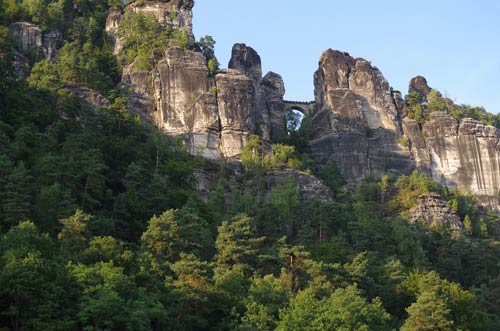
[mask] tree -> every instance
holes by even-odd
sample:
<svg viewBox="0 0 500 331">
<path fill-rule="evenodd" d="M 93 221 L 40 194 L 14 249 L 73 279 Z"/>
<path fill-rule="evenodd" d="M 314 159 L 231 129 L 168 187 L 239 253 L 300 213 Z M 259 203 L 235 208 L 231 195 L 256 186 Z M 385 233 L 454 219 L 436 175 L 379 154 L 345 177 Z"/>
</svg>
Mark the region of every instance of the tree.
<svg viewBox="0 0 500 331">
<path fill-rule="evenodd" d="M 242 151 L 241 162 L 247 167 L 252 168 L 256 168 L 261 166 L 262 152 L 262 145 L 260 137 L 257 135 L 250 135 L 247 142 Z"/>
<path fill-rule="evenodd" d="M 207 61 L 207 65 L 209 70 L 209 75 L 214 76 L 217 71 L 219 68 L 219 63 L 215 55 L 215 52 L 214 47 L 216 42 L 215 41 L 212 37 L 207 35 L 199 39 L 198 45 L 201 51 L 205 57 Z"/>
<path fill-rule="evenodd" d="M 258 247 L 262 242 L 264 238 L 256 238 L 251 226 L 251 218 L 246 215 L 242 214 L 234 217 L 229 221 L 225 221 L 218 228 L 218 234 L 215 244 L 217 251 L 216 259 L 217 267 L 216 272 L 220 273 L 224 270 L 238 269 L 249 276 L 256 266 L 257 260 Z"/>
<path fill-rule="evenodd" d="M 32 206 L 33 192 L 32 183 L 33 179 L 25 165 L 24 162 L 21 162 L 5 177 L 4 188 L 3 192 L 0 192 L 0 215 L 2 215 L 1 226 L 7 228 L 16 224 L 21 221 L 29 219 L 32 212 Z"/>
<path fill-rule="evenodd" d="M 450 311 L 443 299 L 439 297 L 434 291 L 423 292 L 418 298 L 417 301 L 408 308 L 407 307 L 408 317 L 401 328 L 401 331 L 454 331 L 453 322 L 449 317 Z"/>
<path fill-rule="evenodd" d="M 217 305 L 213 297 L 214 293 L 213 285 L 210 280 L 210 271 L 209 264 L 198 260 L 194 255 L 190 254 L 180 253 L 179 260 L 170 266 L 175 275 L 173 279 L 167 282 L 166 286 L 171 289 L 177 307 L 174 330 L 199 330 L 203 329 L 208 330 L 210 327 L 216 329 L 216 324 L 209 322 L 216 314 Z"/>
<path fill-rule="evenodd" d="M 61 231 L 59 232 L 58 237 L 61 243 L 61 246 L 64 252 L 68 252 L 70 256 L 74 256 L 78 254 L 84 250 L 88 239 L 87 226 L 91 218 L 91 215 L 85 214 L 82 210 L 78 209 L 73 215 L 68 218 L 60 220 L 60 222 L 63 226 Z"/>
<path fill-rule="evenodd" d="M 21 222 L 18 226 L 12 227 L 0 241 L 0 294 L 0 313 L 8 318 L 8 326 L 13 330 L 48 330 L 52 331 L 75 330 L 76 324 L 75 320 L 77 295 L 74 284 L 71 280 L 64 265 L 54 255 L 53 244 L 48 236 L 40 234 L 32 222 Z"/>
<path fill-rule="evenodd" d="M 380 300 L 376 299 L 372 303 L 368 303 L 361 295 L 360 291 L 354 286 L 349 286 L 345 288 L 340 288 L 334 291 L 331 296 L 323 299 L 318 299 L 309 291 L 305 291 L 299 292 L 291 302 L 290 308 L 283 310 L 280 314 L 280 321 L 276 330 L 278 331 L 291 330 L 312 331 L 335 330 L 355 331 L 360 330 L 381 331 L 390 329 L 389 324 L 390 316 L 382 307 Z"/>
<path fill-rule="evenodd" d="M 446 112 L 448 111 L 448 107 L 445 101 L 442 97 L 442 96 L 438 91 L 433 89 L 434 90 L 431 90 L 427 96 L 428 104 L 428 111 L 431 112 L 437 111 Z"/>
</svg>

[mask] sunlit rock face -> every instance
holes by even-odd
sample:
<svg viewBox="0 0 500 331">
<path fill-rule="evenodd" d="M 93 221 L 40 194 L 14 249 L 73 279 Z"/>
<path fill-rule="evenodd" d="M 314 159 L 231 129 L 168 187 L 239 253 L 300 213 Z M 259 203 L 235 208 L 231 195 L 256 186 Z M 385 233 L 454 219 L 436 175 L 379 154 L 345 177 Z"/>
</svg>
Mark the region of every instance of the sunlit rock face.
<svg viewBox="0 0 500 331">
<path fill-rule="evenodd" d="M 418 167 L 426 171 L 436 180 L 448 186 L 470 191 L 486 202 L 491 200 L 488 196 L 493 197 L 497 196 L 500 189 L 500 150 L 499 145 L 500 137 L 499 130 L 492 126 L 486 126 L 473 119 L 463 119 L 460 124 L 448 114 L 440 112 L 430 113 L 430 120 L 423 124 L 421 131 L 412 123 L 405 123 L 405 130 L 412 143 L 412 151 Z"/>
<path fill-rule="evenodd" d="M 416 167 L 428 173 L 435 180 L 445 185 L 467 191 L 477 195 L 480 203 L 487 205 L 498 206 L 498 195 L 500 191 L 500 131 L 492 126 L 483 125 L 478 121 L 468 118 L 462 119 L 460 123 L 449 114 L 442 112 L 434 112 L 429 115 L 429 120 L 420 125 L 409 119 L 403 121 L 404 132 L 409 139 L 412 156 L 416 163 Z M 418 92 L 425 97 L 431 91 L 424 77 L 417 77 L 411 80 L 409 90 Z M 459 107 L 451 104 L 450 107 Z"/>
<path fill-rule="evenodd" d="M 381 175 L 388 171 L 392 171 L 402 174 L 408 173 L 413 167 L 408 150 L 398 144 L 402 133 L 400 122 L 403 104 L 399 95 L 394 93 L 380 71 L 366 60 L 352 57 L 346 53 L 329 49 L 322 54 L 319 64 L 319 68 L 314 75 L 315 99 L 317 106 L 313 121 L 315 139 L 311 143 L 315 159 L 323 164 L 330 159 L 336 161 L 348 181 L 354 183 L 370 175 Z"/>
</svg>

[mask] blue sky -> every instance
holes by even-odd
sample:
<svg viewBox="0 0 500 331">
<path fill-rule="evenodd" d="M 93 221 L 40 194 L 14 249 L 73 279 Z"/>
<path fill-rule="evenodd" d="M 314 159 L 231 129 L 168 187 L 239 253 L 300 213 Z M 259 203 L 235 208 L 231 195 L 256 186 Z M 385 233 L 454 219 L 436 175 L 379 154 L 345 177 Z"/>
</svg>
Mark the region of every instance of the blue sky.
<svg viewBox="0 0 500 331">
<path fill-rule="evenodd" d="M 194 10 L 194 31 L 197 38 L 210 34 L 216 41 L 216 54 L 223 67 L 227 67 L 232 45 L 237 42 L 242 42 L 254 48 L 261 55 L 264 73 L 273 71 L 283 76 L 287 92 L 284 98 L 304 101 L 313 100 L 313 74 L 317 67 L 320 54 L 328 48 L 338 49 L 369 60 L 382 71 L 390 85 L 406 94 L 409 80 L 416 75 L 422 75 L 427 78 L 430 86 L 439 90 L 459 103 L 484 106 L 489 112 L 500 113 L 500 1 L 480 0 L 431 1 L 427 0 L 412 1 L 374 0 L 343 1 L 329 0 L 306 1 L 264 0 L 238 1 L 232 0 L 197 0 Z"/>
</svg>

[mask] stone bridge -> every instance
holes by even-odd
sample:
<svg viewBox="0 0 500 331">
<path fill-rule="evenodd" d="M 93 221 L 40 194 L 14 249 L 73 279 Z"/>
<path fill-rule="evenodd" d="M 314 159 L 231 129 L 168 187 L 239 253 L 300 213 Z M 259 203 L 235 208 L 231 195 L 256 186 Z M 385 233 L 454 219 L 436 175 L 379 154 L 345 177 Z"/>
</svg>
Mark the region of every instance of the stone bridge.
<svg viewBox="0 0 500 331">
<path fill-rule="evenodd" d="M 306 102 L 298 101 L 292 101 L 284 100 L 285 110 L 291 109 L 296 110 L 304 114 L 312 114 L 316 105 L 315 101 Z"/>
</svg>

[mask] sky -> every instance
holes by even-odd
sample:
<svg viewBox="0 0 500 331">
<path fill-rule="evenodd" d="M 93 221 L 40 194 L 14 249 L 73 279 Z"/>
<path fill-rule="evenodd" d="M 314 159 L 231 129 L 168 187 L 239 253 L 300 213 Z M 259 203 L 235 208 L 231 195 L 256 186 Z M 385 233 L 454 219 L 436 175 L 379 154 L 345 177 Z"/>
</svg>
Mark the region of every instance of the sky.
<svg viewBox="0 0 500 331">
<path fill-rule="evenodd" d="M 488 112 L 500 113 L 500 1 L 492 0 L 433 0 L 404 1 L 386 0 L 359 0 L 355 1 L 319 0 L 300 1 L 290 0 L 196 0 L 194 11 L 194 32 L 197 38 L 210 34 L 216 41 L 215 50 L 222 68 L 227 68 L 233 43 L 244 43 L 256 50 L 262 58 L 263 73 L 270 71 L 280 74 L 284 79 L 286 91 L 285 100 L 313 101 L 313 73 L 318 67 L 318 61 L 323 51 L 330 48 L 347 52 L 354 57 L 365 58 L 380 69 L 392 87 L 406 94 L 409 80 L 418 74 L 426 77 L 430 86 L 438 90 L 458 103 L 485 107 Z"/>
</svg>

